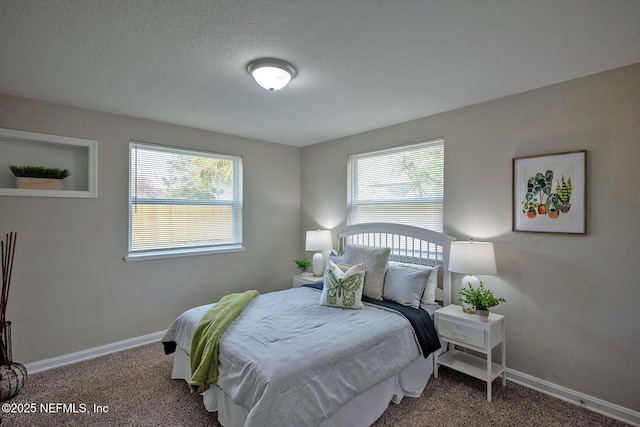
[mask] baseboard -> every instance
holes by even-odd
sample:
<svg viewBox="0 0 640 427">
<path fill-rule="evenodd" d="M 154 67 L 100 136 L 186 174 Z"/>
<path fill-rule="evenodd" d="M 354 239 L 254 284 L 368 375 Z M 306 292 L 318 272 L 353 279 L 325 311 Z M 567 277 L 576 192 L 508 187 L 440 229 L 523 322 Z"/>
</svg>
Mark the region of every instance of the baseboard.
<svg viewBox="0 0 640 427">
<path fill-rule="evenodd" d="M 28 374 L 31 374 L 74 363 L 136 347 L 160 341 L 166 331 L 160 331 L 158 332 L 113 343 L 76 352 L 36 362 L 25 364 Z"/>
<path fill-rule="evenodd" d="M 558 385 L 509 368 L 506 369 L 506 377 L 510 381 L 552 396 L 567 402 L 575 404 L 584 408 L 627 423 L 640 427 L 640 412 L 635 411 L 573 390 Z"/>
<path fill-rule="evenodd" d="M 507 368 L 506 373 L 507 379 L 513 382 L 580 406 L 590 410 L 635 426 L 640 427 L 640 412 L 635 411 L 558 385 L 509 368 Z M 31 374 L 62 366 L 71 364 L 116 352 L 160 341 L 165 332 L 164 330 L 154 333 L 84 350 L 77 352 L 36 362 L 25 364 L 27 371 Z"/>
</svg>

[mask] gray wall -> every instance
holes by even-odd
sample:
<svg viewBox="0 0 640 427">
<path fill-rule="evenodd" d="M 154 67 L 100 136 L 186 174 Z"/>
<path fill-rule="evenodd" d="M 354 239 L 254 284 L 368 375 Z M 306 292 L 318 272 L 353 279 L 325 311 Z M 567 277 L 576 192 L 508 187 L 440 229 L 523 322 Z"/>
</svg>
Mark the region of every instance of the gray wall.
<svg viewBox="0 0 640 427">
<path fill-rule="evenodd" d="M 640 64 L 346 138 L 299 149 L 276 144 L 0 95 L 0 127 L 99 140 L 99 199 L 67 199 L 0 196 L 0 233 L 17 230 L 19 237 L 7 318 L 13 321 L 14 359 L 25 364 L 165 329 L 186 308 L 216 300 L 230 292 L 256 288 L 264 292 L 288 287 L 295 270 L 292 260 L 300 256 L 305 230 L 344 224 L 346 215 L 347 154 L 442 136 L 445 140 L 445 232 L 462 239 L 470 237 L 495 241 L 499 274 L 482 278 L 499 295 L 508 299 L 494 310 L 507 316 L 507 367 L 637 411 L 640 350 L 640 284 L 634 271 L 640 263 L 638 215 L 640 198 L 637 186 L 640 157 Z M 136 140 L 243 155 L 244 159 L 244 212 L 245 252 L 131 263 L 121 261 L 127 250 L 127 141 Z M 576 236 L 511 232 L 511 162 L 513 157 L 574 150 L 588 149 L 588 235 Z M 459 277 L 454 277 L 456 295 Z"/>
<path fill-rule="evenodd" d="M 636 267 L 640 264 L 640 192 L 638 188 L 640 157 L 640 64 L 631 66 L 397 125 L 303 148 L 301 184 L 302 230 L 343 225 L 346 217 L 347 154 L 438 137 L 445 138 L 445 232 L 461 239 L 485 239 L 495 242 L 498 275 L 482 277 L 487 286 L 508 300 L 494 309 L 507 316 L 507 367 L 523 373 L 638 411 L 638 385 L 640 381 L 640 284 Z M 587 236 L 511 232 L 512 158 L 516 157 L 588 149 Z M 454 295 L 458 296 L 460 276 L 454 275 Z"/>
<path fill-rule="evenodd" d="M 18 197 L 0 196 L 0 234 L 17 231 L 18 238 L 7 318 L 13 322 L 14 361 L 29 363 L 163 330 L 185 309 L 217 300 L 225 294 L 256 288 L 263 292 L 289 287 L 295 270 L 292 260 L 299 256 L 300 212 L 299 202 L 300 148 L 293 147 L 85 110 L 8 96 L 0 94 L 0 127 L 89 139 L 99 141 L 99 186 L 97 199 Z M 128 140 L 133 140 L 242 155 L 244 167 L 244 252 L 126 263 L 121 260 L 127 254 L 128 188 Z"/>
</svg>

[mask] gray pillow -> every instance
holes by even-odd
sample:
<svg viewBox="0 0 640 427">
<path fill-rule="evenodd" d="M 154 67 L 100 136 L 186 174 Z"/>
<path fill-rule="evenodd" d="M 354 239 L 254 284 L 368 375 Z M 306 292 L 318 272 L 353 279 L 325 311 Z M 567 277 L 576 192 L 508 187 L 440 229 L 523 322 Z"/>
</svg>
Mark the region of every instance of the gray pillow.
<svg viewBox="0 0 640 427">
<path fill-rule="evenodd" d="M 433 266 L 431 267 L 426 267 L 432 269 L 422 298 L 422 304 L 435 304 L 437 299 L 443 299 L 442 297 L 438 298 L 436 296 L 437 292 L 441 286 L 443 278 L 442 277 L 443 274 L 441 266 Z"/>
<path fill-rule="evenodd" d="M 354 265 L 359 264 L 365 264 L 365 272 L 363 295 L 370 298 L 378 300 L 383 300 L 383 294 L 384 280 L 391 248 L 385 248 L 355 245 L 346 244 L 345 251 L 343 257 L 346 264 Z"/>
<path fill-rule="evenodd" d="M 418 309 L 431 272 L 431 268 L 420 266 L 408 266 L 404 264 L 389 262 L 384 282 L 384 298 L 412 308 Z"/>
</svg>

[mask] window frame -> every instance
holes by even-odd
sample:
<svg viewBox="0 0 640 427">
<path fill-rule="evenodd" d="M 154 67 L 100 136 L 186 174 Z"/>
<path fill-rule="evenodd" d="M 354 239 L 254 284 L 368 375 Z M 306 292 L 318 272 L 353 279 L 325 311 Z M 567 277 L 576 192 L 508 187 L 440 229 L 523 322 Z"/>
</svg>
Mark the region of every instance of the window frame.
<svg viewBox="0 0 640 427">
<path fill-rule="evenodd" d="M 128 145 L 128 186 L 127 190 L 128 196 L 128 237 L 127 256 L 122 259 L 126 262 L 214 254 L 244 251 L 243 238 L 243 156 L 203 150 L 171 146 L 131 140 Z M 132 172 L 133 162 L 135 162 L 133 151 L 137 146 L 152 151 L 230 160 L 234 162 L 233 177 L 234 197 L 230 200 L 169 199 L 145 198 L 141 199 L 131 193 L 134 178 Z M 232 214 L 232 234 L 235 238 L 233 243 L 227 243 L 216 245 L 207 245 L 137 250 L 132 250 L 133 219 L 132 217 L 133 207 L 139 200 L 144 200 L 146 205 L 166 205 L 189 206 L 197 205 L 208 206 L 230 206 Z"/>
<path fill-rule="evenodd" d="M 354 211 L 363 206 L 388 206 L 409 205 L 432 206 L 441 206 L 442 211 L 440 228 L 432 231 L 443 232 L 444 226 L 444 189 L 445 185 L 444 180 L 444 137 L 435 138 L 399 145 L 358 153 L 353 153 L 348 156 L 348 168 L 347 175 L 348 179 L 347 188 L 347 225 L 351 225 L 359 223 L 353 221 L 355 215 Z M 361 201 L 357 200 L 358 190 L 358 160 L 385 155 L 411 151 L 430 146 L 431 145 L 441 145 L 443 150 L 442 157 L 442 195 L 439 197 L 427 197 L 411 199 L 404 199 L 400 198 L 381 200 L 365 200 Z"/>
</svg>

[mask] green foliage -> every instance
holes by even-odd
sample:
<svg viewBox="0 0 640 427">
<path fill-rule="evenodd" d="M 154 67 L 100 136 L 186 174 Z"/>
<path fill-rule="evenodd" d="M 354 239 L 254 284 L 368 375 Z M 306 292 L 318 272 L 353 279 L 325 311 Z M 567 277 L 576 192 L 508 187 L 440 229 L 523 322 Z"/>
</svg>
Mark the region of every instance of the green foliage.
<svg viewBox="0 0 640 427">
<path fill-rule="evenodd" d="M 560 199 L 563 204 L 568 204 L 570 200 L 572 192 L 572 184 L 570 176 L 566 182 L 563 174 L 562 176 L 562 184 L 557 179 L 556 192 Z"/>
<path fill-rule="evenodd" d="M 312 264 L 312 263 L 309 257 L 303 254 L 299 259 L 293 261 L 301 272 L 304 272 L 308 271 Z"/>
<path fill-rule="evenodd" d="M 549 210 L 553 205 L 553 209 L 560 210 L 561 200 L 558 194 L 556 193 L 551 193 L 548 198 L 546 204 L 546 209 Z"/>
<path fill-rule="evenodd" d="M 535 211 L 538 205 L 538 202 L 536 197 L 531 200 L 523 202 L 523 208 L 522 212 L 526 214 L 528 210 L 529 211 Z"/>
<path fill-rule="evenodd" d="M 394 173 L 409 179 L 409 186 L 408 191 L 417 197 L 426 197 L 434 192 L 438 188 L 442 188 L 444 178 L 441 166 L 436 162 L 429 162 L 428 159 L 433 158 L 439 158 L 442 154 L 443 147 L 439 146 L 433 147 L 425 147 L 421 149 L 407 152 L 402 157 L 394 167 L 395 171 Z"/>
<path fill-rule="evenodd" d="M 536 193 L 539 193 L 540 203 L 543 203 L 543 194 L 550 195 L 552 190 L 553 173 L 551 170 L 547 170 L 544 175 L 539 172 L 534 176 L 529 179 L 527 183 L 527 192 L 525 196 L 526 201 L 531 201 L 535 197 Z"/>
<path fill-rule="evenodd" d="M 217 200 L 231 184 L 233 179 L 233 163 L 231 160 L 205 157 L 181 156 L 176 156 L 167 161 L 172 170 L 171 176 L 163 178 L 168 191 L 169 198 L 182 199 Z"/>
<path fill-rule="evenodd" d="M 9 167 L 13 173 L 17 177 L 45 178 L 54 179 L 63 179 L 71 175 L 70 171 L 66 169 L 52 168 L 41 166 L 20 166 L 10 165 Z"/>
<path fill-rule="evenodd" d="M 476 310 L 488 310 L 488 308 L 495 306 L 502 302 L 506 302 L 505 298 L 495 298 L 491 290 L 484 288 L 482 281 L 477 288 L 474 288 L 472 284 L 468 282 L 468 288 L 462 288 L 460 292 L 461 297 L 460 300 L 469 306 L 474 308 Z"/>
</svg>

